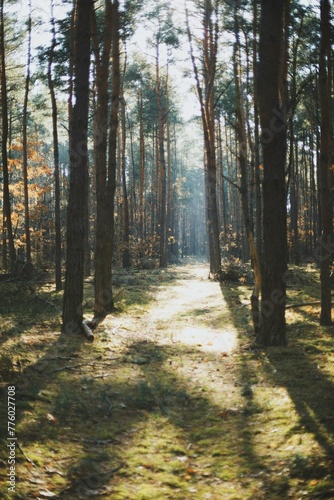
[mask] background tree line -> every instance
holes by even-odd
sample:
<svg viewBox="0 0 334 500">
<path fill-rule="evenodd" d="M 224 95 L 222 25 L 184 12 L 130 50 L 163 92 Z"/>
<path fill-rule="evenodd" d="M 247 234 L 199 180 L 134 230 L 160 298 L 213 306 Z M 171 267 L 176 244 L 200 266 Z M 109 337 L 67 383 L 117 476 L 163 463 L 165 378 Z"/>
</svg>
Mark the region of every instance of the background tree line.
<svg viewBox="0 0 334 500">
<path fill-rule="evenodd" d="M 166 266 L 186 255 L 208 255 L 211 275 L 221 278 L 221 261 L 232 259 L 251 260 L 256 277 L 252 300 L 254 328 L 261 344 L 285 344 L 286 271 L 288 262 L 298 264 L 314 262 L 321 267 L 322 324 L 331 323 L 331 273 L 333 248 L 332 181 L 332 83 L 333 79 L 331 6 L 328 0 L 308 5 L 300 1 L 188 1 L 186 11 L 167 2 L 111 1 L 60 2 L 66 14 L 56 17 L 59 5 L 50 0 L 48 38 L 36 55 L 31 46 L 39 25 L 32 0 L 21 24 L 14 22 L 12 2 L 1 2 L 1 73 L 2 221 L 2 268 L 13 273 L 30 273 L 32 268 L 54 269 L 57 288 L 62 286 L 65 259 L 67 263 L 65 294 L 72 304 L 62 321 L 75 330 L 82 326 L 82 276 L 95 274 L 95 315 L 99 320 L 113 308 L 112 273 L 113 266 Z M 183 56 L 185 77 L 189 75 L 200 106 L 188 124 L 182 116 L 182 96 L 175 81 L 175 67 Z M 132 48 L 138 32 L 147 39 L 147 53 Z M 76 106 L 81 95 L 88 116 L 80 116 L 84 106 Z"/>
</svg>

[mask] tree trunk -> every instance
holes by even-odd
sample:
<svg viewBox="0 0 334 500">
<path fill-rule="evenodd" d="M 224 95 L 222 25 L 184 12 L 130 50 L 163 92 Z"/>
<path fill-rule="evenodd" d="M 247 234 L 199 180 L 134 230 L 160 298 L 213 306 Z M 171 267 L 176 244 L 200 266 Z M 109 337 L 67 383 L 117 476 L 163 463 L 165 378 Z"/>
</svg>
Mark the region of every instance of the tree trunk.
<svg viewBox="0 0 334 500">
<path fill-rule="evenodd" d="M 48 64 L 48 83 L 50 94 L 52 110 L 52 120 L 53 142 L 54 167 L 55 189 L 55 275 L 56 289 L 58 292 L 62 288 L 61 265 L 62 246 L 61 245 L 61 228 L 60 205 L 60 187 L 59 164 L 59 154 L 58 131 L 57 109 L 57 105 L 52 74 L 52 68 L 54 56 L 54 52 L 56 45 L 56 34 L 54 14 L 54 5 L 53 0 L 51 0 L 51 15 L 52 39 Z"/>
<path fill-rule="evenodd" d="M 260 150 L 259 146 L 260 142 L 259 125 L 259 107 L 258 84 L 258 43 L 257 39 L 258 31 L 258 11 L 257 0 L 253 0 L 253 61 L 252 65 L 254 82 L 254 167 L 255 189 L 255 213 L 256 211 L 255 222 L 256 248 L 261 262 L 262 262 L 262 195 L 260 169 Z"/>
<path fill-rule="evenodd" d="M 139 157 L 140 155 L 139 164 L 139 237 L 143 240 L 145 236 L 144 225 L 144 215 L 145 209 L 144 202 L 145 180 L 145 145 L 143 123 L 143 103 L 142 92 L 140 92 L 139 101 L 138 106 L 139 104 Z"/>
<path fill-rule="evenodd" d="M 96 257 L 96 263 L 99 267 L 95 275 L 95 314 L 102 317 L 114 309 L 112 289 L 112 263 L 113 251 L 114 229 L 114 205 L 116 182 L 117 154 L 118 118 L 120 94 L 120 59 L 119 36 L 119 2 L 116 0 L 112 3 L 111 19 L 112 55 L 112 80 L 111 103 L 110 125 L 109 132 L 109 148 L 107 175 L 105 213 L 105 232 L 104 236 L 105 240 L 104 252 L 101 256 L 102 262 L 101 264 Z"/>
<path fill-rule="evenodd" d="M 90 43 L 91 14 L 94 0 L 82 0 L 77 3 L 76 10 L 75 27 L 74 78 L 75 103 L 72 114 L 70 149 L 70 180 L 67 222 L 67 249 L 65 287 L 63 303 L 63 324 L 62 328 L 65 333 L 79 333 L 82 328 L 82 309 L 85 250 L 84 246 L 85 238 L 84 230 L 85 224 L 85 214 L 88 192 L 88 160 L 87 143 L 88 125 L 89 91 Z"/>
<path fill-rule="evenodd" d="M 120 101 L 121 101 L 122 132 L 121 137 L 121 159 L 122 173 L 123 207 L 122 241 L 122 267 L 127 268 L 131 267 L 129 241 L 130 243 L 130 224 L 129 205 L 127 184 L 126 173 L 126 116 L 125 101 L 123 97 Z"/>
<path fill-rule="evenodd" d="M 4 241 L 8 243 L 10 266 L 11 273 L 15 271 L 16 259 L 16 254 L 14 242 L 11 213 L 11 207 L 9 187 L 8 154 L 8 105 L 7 84 L 6 67 L 5 44 L 4 8 L 4 0 L 1 0 L 0 23 L 0 36 L 1 58 L 1 80 L 2 130 L 2 143 L 1 141 L 2 151 L 3 179 L 3 198 L 4 220 L 4 230 L 6 234 Z M 6 256 L 3 263 L 7 264 Z M 6 253 L 6 243 L 4 250 Z"/>
<path fill-rule="evenodd" d="M 221 275 L 220 235 L 216 186 L 217 186 L 217 179 L 215 128 L 215 115 L 214 117 L 215 106 L 214 85 L 216 73 L 218 41 L 218 14 L 215 10 L 211 0 L 207 0 L 204 4 L 203 9 L 202 28 L 203 26 L 202 53 L 203 79 L 203 87 L 201 86 L 199 72 L 194 54 L 192 38 L 190 29 L 188 12 L 186 17 L 188 38 L 190 46 L 190 54 L 195 78 L 197 94 L 200 104 L 205 146 L 205 177 L 207 226 L 210 266 L 210 273 L 216 278 L 220 279 Z M 216 21 L 213 20 L 215 16 Z"/>
<path fill-rule="evenodd" d="M 264 345 L 286 345 L 285 303 L 286 299 L 287 240 L 285 168 L 286 154 L 286 104 L 283 90 L 285 74 L 281 71 L 286 66 L 282 63 L 283 53 L 283 36 L 284 2 L 276 0 L 261 0 L 261 12 L 258 79 L 260 120 L 262 131 L 261 140 L 262 144 L 264 176 L 263 181 L 263 239 L 264 237 L 261 314 L 261 322 L 258 342 Z"/>
<path fill-rule="evenodd" d="M 96 187 L 96 232 L 95 255 L 95 295 L 94 314 L 96 318 L 104 318 L 106 313 L 113 308 L 111 291 L 106 291 L 110 285 L 109 278 L 106 274 L 106 258 L 108 233 L 110 229 L 108 222 L 107 203 L 107 156 L 108 134 L 108 116 L 109 102 L 108 93 L 109 73 L 110 55 L 112 43 L 111 27 L 112 25 L 112 8 L 110 0 L 105 0 L 105 21 L 103 45 L 102 50 L 100 55 L 100 50 L 95 12 L 93 14 L 93 42 L 96 72 L 96 83 L 97 105 L 94 123 L 94 149 L 95 165 Z"/>
<path fill-rule="evenodd" d="M 321 116 L 320 159 L 319 184 L 320 210 L 321 223 L 320 254 L 321 301 L 321 306 L 320 323 L 325 326 L 332 324 L 331 313 L 331 280 L 330 276 L 331 266 L 333 259 L 333 212 L 332 187 L 331 155 L 332 137 L 332 120 L 331 91 L 332 87 L 331 76 L 331 59 L 332 55 L 331 42 L 330 5 L 329 0 L 321 0 L 321 36 L 319 60 L 319 97 Z"/>
<path fill-rule="evenodd" d="M 247 241 L 251 257 L 252 266 L 254 271 L 255 283 L 251 299 L 252 311 L 252 316 L 255 335 L 259 334 L 260 315 L 259 310 L 259 299 L 261 288 L 261 274 L 259 258 L 254 238 L 253 223 L 250 212 L 250 204 L 248 187 L 247 156 L 247 141 L 246 122 L 244 114 L 245 110 L 242 89 L 240 53 L 239 22 L 238 16 L 239 2 L 237 1 L 235 5 L 235 40 L 233 57 L 234 65 L 234 74 L 236 99 L 237 134 L 239 149 L 239 153 L 238 157 L 239 161 L 241 187 L 240 188 L 242 209 Z"/>
<path fill-rule="evenodd" d="M 164 143 L 165 129 L 165 119 L 162 101 L 162 93 L 160 77 L 159 43 L 157 40 L 156 49 L 156 89 L 158 112 L 158 145 L 157 143 L 158 151 L 157 157 L 158 175 L 158 196 L 159 204 L 158 208 L 159 214 L 158 226 L 159 244 L 159 264 L 161 269 L 167 267 L 166 221 L 166 174 L 166 164 Z"/>
<path fill-rule="evenodd" d="M 28 103 L 30 83 L 31 59 L 31 30 L 32 26 L 31 11 L 31 0 L 30 0 L 29 5 L 28 32 L 28 44 L 27 67 L 27 72 L 25 80 L 25 88 L 22 119 L 23 160 L 23 180 L 24 202 L 25 235 L 26 257 L 26 263 L 28 267 L 27 271 L 29 272 L 32 264 L 31 257 L 31 248 L 30 225 L 29 202 L 28 177 L 28 139 L 27 135 L 28 109 Z"/>
<path fill-rule="evenodd" d="M 171 155 L 171 144 L 170 121 L 169 96 L 169 91 L 168 87 L 169 83 L 168 70 L 167 66 L 166 89 L 166 110 L 167 115 L 166 120 L 166 131 L 167 153 L 167 173 L 166 188 L 167 192 L 166 201 L 166 254 L 170 261 L 171 253 L 171 243 L 173 234 L 172 219 L 172 209 L 171 205 L 172 201 L 172 178 Z"/>
</svg>

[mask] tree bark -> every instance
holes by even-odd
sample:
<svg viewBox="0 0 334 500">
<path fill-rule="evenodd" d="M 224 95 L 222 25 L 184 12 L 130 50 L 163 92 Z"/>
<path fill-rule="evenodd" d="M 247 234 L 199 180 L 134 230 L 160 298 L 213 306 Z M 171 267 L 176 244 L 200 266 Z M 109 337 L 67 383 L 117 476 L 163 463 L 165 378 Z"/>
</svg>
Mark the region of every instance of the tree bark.
<svg viewBox="0 0 334 500">
<path fill-rule="evenodd" d="M 283 63 L 284 3 L 280 0 L 261 0 L 261 12 L 258 79 L 260 120 L 262 131 L 261 140 L 262 144 L 264 173 L 263 182 L 263 236 L 264 240 L 262 285 L 261 290 L 261 323 L 258 338 L 259 343 L 265 345 L 286 345 L 286 323 L 285 319 L 287 252 L 287 225 L 285 171 L 286 151 L 286 104 L 284 94 L 284 75 L 281 70 L 286 67 Z"/>
<path fill-rule="evenodd" d="M 94 314 L 96 318 L 103 318 L 109 309 L 113 306 L 112 302 L 111 289 L 108 293 L 107 288 L 110 287 L 109 278 L 106 274 L 106 252 L 108 233 L 110 230 L 108 222 L 107 203 L 107 159 L 108 129 L 109 125 L 108 120 L 109 98 L 108 94 L 109 74 L 110 57 L 112 42 L 111 28 L 112 26 L 112 6 L 110 0 L 105 0 L 105 20 L 103 46 L 101 55 L 99 44 L 95 11 L 93 13 L 93 44 L 95 61 L 96 73 L 97 107 L 94 122 L 94 149 L 95 165 L 96 187 L 96 233 L 95 256 L 95 295 Z"/>
<path fill-rule="evenodd" d="M 195 78 L 197 94 L 200 105 L 204 137 L 205 151 L 205 178 L 207 227 L 210 267 L 210 274 L 219 279 L 221 276 L 221 262 L 219 222 L 216 186 L 217 186 L 216 144 L 215 137 L 215 118 L 214 114 L 215 108 L 214 83 L 216 74 L 218 42 L 218 14 L 215 10 L 211 0 L 206 0 L 203 5 L 202 10 L 202 23 L 203 31 L 202 48 L 203 86 L 201 85 L 199 73 L 194 54 L 192 37 L 190 29 L 188 12 L 187 15 L 187 31 L 190 48 L 191 59 Z M 216 22 L 213 21 L 213 14 L 215 14 Z"/>
<path fill-rule="evenodd" d="M 30 84 L 31 60 L 31 38 L 32 24 L 31 11 L 32 9 L 31 0 L 29 2 L 28 32 L 28 44 L 27 67 L 27 72 L 25 80 L 25 88 L 23 108 L 22 125 L 23 156 L 23 180 L 24 202 L 25 237 L 26 255 L 26 263 L 28 267 L 28 273 L 32 264 L 31 259 L 31 245 L 30 224 L 29 201 L 28 176 L 28 138 L 27 134 L 28 112 L 28 104 Z"/>
<path fill-rule="evenodd" d="M 109 129 L 108 148 L 109 152 L 108 156 L 107 173 L 105 196 L 105 210 L 103 218 L 103 229 L 102 234 L 99 234 L 99 244 L 96 248 L 95 265 L 95 305 L 94 307 L 95 317 L 102 319 L 106 314 L 114 309 L 114 305 L 112 289 L 112 264 L 114 232 L 114 203 L 116 183 L 117 157 L 117 141 L 119 120 L 118 118 L 120 95 L 120 49 L 119 45 L 120 41 L 119 36 L 119 2 L 116 0 L 111 4 L 111 17 L 112 65 L 112 80 L 111 101 L 110 124 Z M 101 246 L 101 238 L 104 238 L 104 244 Z"/>
<path fill-rule="evenodd" d="M 127 184 L 126 173 L 126 113 L 125 102 L 124 97 L 120 100 L 121 104 L 122 129 L 121 140 L 121 155 L 122 177 L 123 205 L 123 213 L 122 236 L 122 268 L 130 268 L 131 264 L 129 242 L 130 244 L 130 225 L 129 204 Z"/>
<path fill-rule="evenodd" d="M 88 189 L 88 158 L 87 145 L 88 125 L 89 91 L 90 46 L 91 18 L 93 0 L 82 0 L 77 3 L 75 20 L 74 77 L 75 102 L 72 114 L 70 149 L 70 177 L 69 198 L 67 220 L 67 249 L 65 287 L 63 303 L 63 323 L 62 328 L 65 333 L 78 333 L 82 331 L 82 324 L 83 314 L 82 310 L 85 250 L 84 246 L 85 236 L 84 232 L 85 224 L 85 208 L 87 203 Z"/>
<path fill-rule="evenodd" d="M 62 287 L 61 266 L 62 245 L 61 247 L 61 227 L 60 204 L 60 185 L 59 162 L 59 149 L 58 134 L 57 103 L 55 93 L 54 84 L 52 76 L 52 68 L 56 43 L 56 34 L 54 14 L 54 5 L 53 0 L 51 0 L 51 15 L 52 39 L 48 64 L 48 83 L 50 94 L 52 110 L 52 122 L 53 144 L 54 165 L 55 193 L 55 272 L 56 291 L 60 291 Z"/>
<path fill-rule="evenodd" d="M 331 42 L 330 5 L 329 0 L 321 0 L 321 36 L 319 60 L 319 96 L 321 119 L 320 158 L 319 186 L 321 229 L 320 246 L 321 244 L 320 259 L 321 299 L 321 306 L 320 323 L 325 326 L 332 324 L 331 311 L 331 282 L 330 273 L 334 250 L 333 239 L 333 210 L 332 187 L 331 154 L 332 141 L 331 88 L 331 59 L 332 55 Z"/>
<path fill-rule="evenodd" d="M 2 121 L 2 142 L 1 140 L 2 152 L 3 178 L 3 194 L 4 216 L 4 230 L 6 234 L 3 242 L 9 242 L 8 243 L 10 266 L 11 273 L 15 271 L 16 259 L 16 254 L 14 242 L 11 213 L 11 205 L 9 187 L 8 154 L 8 106 L 7 83 L 6 66 L 5 43 L 4 9 L 4 0 L 1 0 L 0 21 L 0 36 L 1 58 L 1 89 Z M 4 256 L 4 263 L 7 264 L 7 260 Z M 5 251 L 7 250 L 5 243 Z"/>
<path fill-rule="evenodd" d="M 144 219 L 145 207 L 144 203 L 145 195 L 144 197 L 145 191 L 145 146 L 143 118 L 143 99 L 142 92 L 141 90 L 138 98 L 139 116 L 139 157 L 140 155 L 139 164 L 139 237 L 143 240 L 145 237 L 145 232 Z"/>
<path fill-rule="evenodd" d="M 259 299 L 261 288 L 261 277 L 260 262 L 254 238 L 253 222 L 251 218 L 248 184 L 247 157 L 247 139 L 246 122 L 244 114 L 245 110 L 242 88 L 241 74 L 240 51 L 239 22 L 238 15 L 239 2 L 236 0 L 235 9 L 235 39 L 233 59 L 234 63 L 234 74 L 236 98 L 237 140 L 238 138 L 239 151 L 238 158 L 239 162 L 241 187 L 240 185 L 241 201 L 244 223 L 248 245 L 251 257 L 252 266 L 254 271 L 255 283 L 251 299 L 253 324 L 255 335 L 259 334 L 260 317 L 259 308 Z"/>
<path fill-rule="evenodd" d="M 262 193 L 261 186 L 260 163 L 260 144 L 259 121 L 259 107 L 258 84 L 258 39 L 257 41 L 258 33 L 258 11 L 257 0 L 253 0 L 253 63 L 252 61 L 254 84 L 254 167 L 255 189 L 255 207 L 256 217 L 255 224 L 256 246 L 261 263 L 262 261 L 262 216 Z"/>
<path fill-rule="evenodd" d="M 166 225 L 167 221 L 166 206 L 166 189 L 167 183 L 165 151 L 164 143 L 165 135 L 165 119 L 162 98 L 162 93 L 160 71 L 160 60 L 158 36 L 157 35 L 156 48 L 156 89 L 158 112 L 158 143 L 157 145 L 158 149 L 157 153 L 158 181 L 158 199 L 159 207 L 158 205 L 159 218 L 158 222 L 159 248 L 159 264 L 161 269 L 167 267 L 167 249 L 166 236 L 167 230 Z"/>
</svg>

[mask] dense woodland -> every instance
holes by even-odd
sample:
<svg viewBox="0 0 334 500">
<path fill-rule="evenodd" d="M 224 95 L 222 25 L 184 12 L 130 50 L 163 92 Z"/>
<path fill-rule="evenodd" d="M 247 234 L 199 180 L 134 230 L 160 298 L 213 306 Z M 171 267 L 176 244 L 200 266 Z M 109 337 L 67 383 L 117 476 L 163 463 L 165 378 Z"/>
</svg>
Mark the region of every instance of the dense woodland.
<svg viewBox="0 0 334 500">
<path fill-rule="evenodd" d="M 5 500 L 37 498 L 135 500 L 317 500 L 334 498 L 334 325 L 332 321 L 333 254 L 333 2 L 325 0 L 0 0 L 0 362 L 0 498 Z"/>
<path fill-rule="evenodd" d="M 313 1 L 190 0 L 181 5 L 176 2 L 129 0 L 101 0 L 26 2 L 17 22 L 18 2 L 0 0 L 1 96 L 1 265 L 4 276 L 29 278 L 40 271 L 52 273 L 58 291 L 64 287 L 63 330 L 68 333 L 82 329 L 83 278 L 94 275 L 96 323 L 113 310 L 112 271 L 117 268 L 164 268 L 188 255 L 209 257 L 211 277 L 222 281 L 224 264 L 233 261 L 251 262 L 254 272 L 254 288 L 251 300 L 254 329 L 259 344 L 286 345 L 285 309 L 288 264 L 317 266 L 321 273 L 321 324 L 331 325 L 331 295 L 333 244 L 333 91 L 332 14 L 330 0 Z M 187 116 L 183 109 L 188 98 L 192 110 Z"/>
</svg>

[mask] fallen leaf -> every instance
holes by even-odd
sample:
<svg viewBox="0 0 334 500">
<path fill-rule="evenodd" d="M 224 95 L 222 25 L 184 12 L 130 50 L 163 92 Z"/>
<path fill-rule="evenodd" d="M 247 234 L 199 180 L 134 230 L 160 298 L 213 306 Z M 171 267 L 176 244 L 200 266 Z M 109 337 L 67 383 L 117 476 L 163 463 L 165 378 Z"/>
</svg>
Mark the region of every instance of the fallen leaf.
<svg viewBox="0 0 334 500">
<path fill-rule="evenodd" d="M 186 469 L 187 474 L 190 475 L 195 475 L 196 473 L 196 472 L 193 468 L 189 467 Z"/>
<path fill-rule="evenodd" d="M 312 486 L 316 486 L 318 484 L 318 480 L 314 479 L 310 481 L 309 485 Z"/>
</svg>

